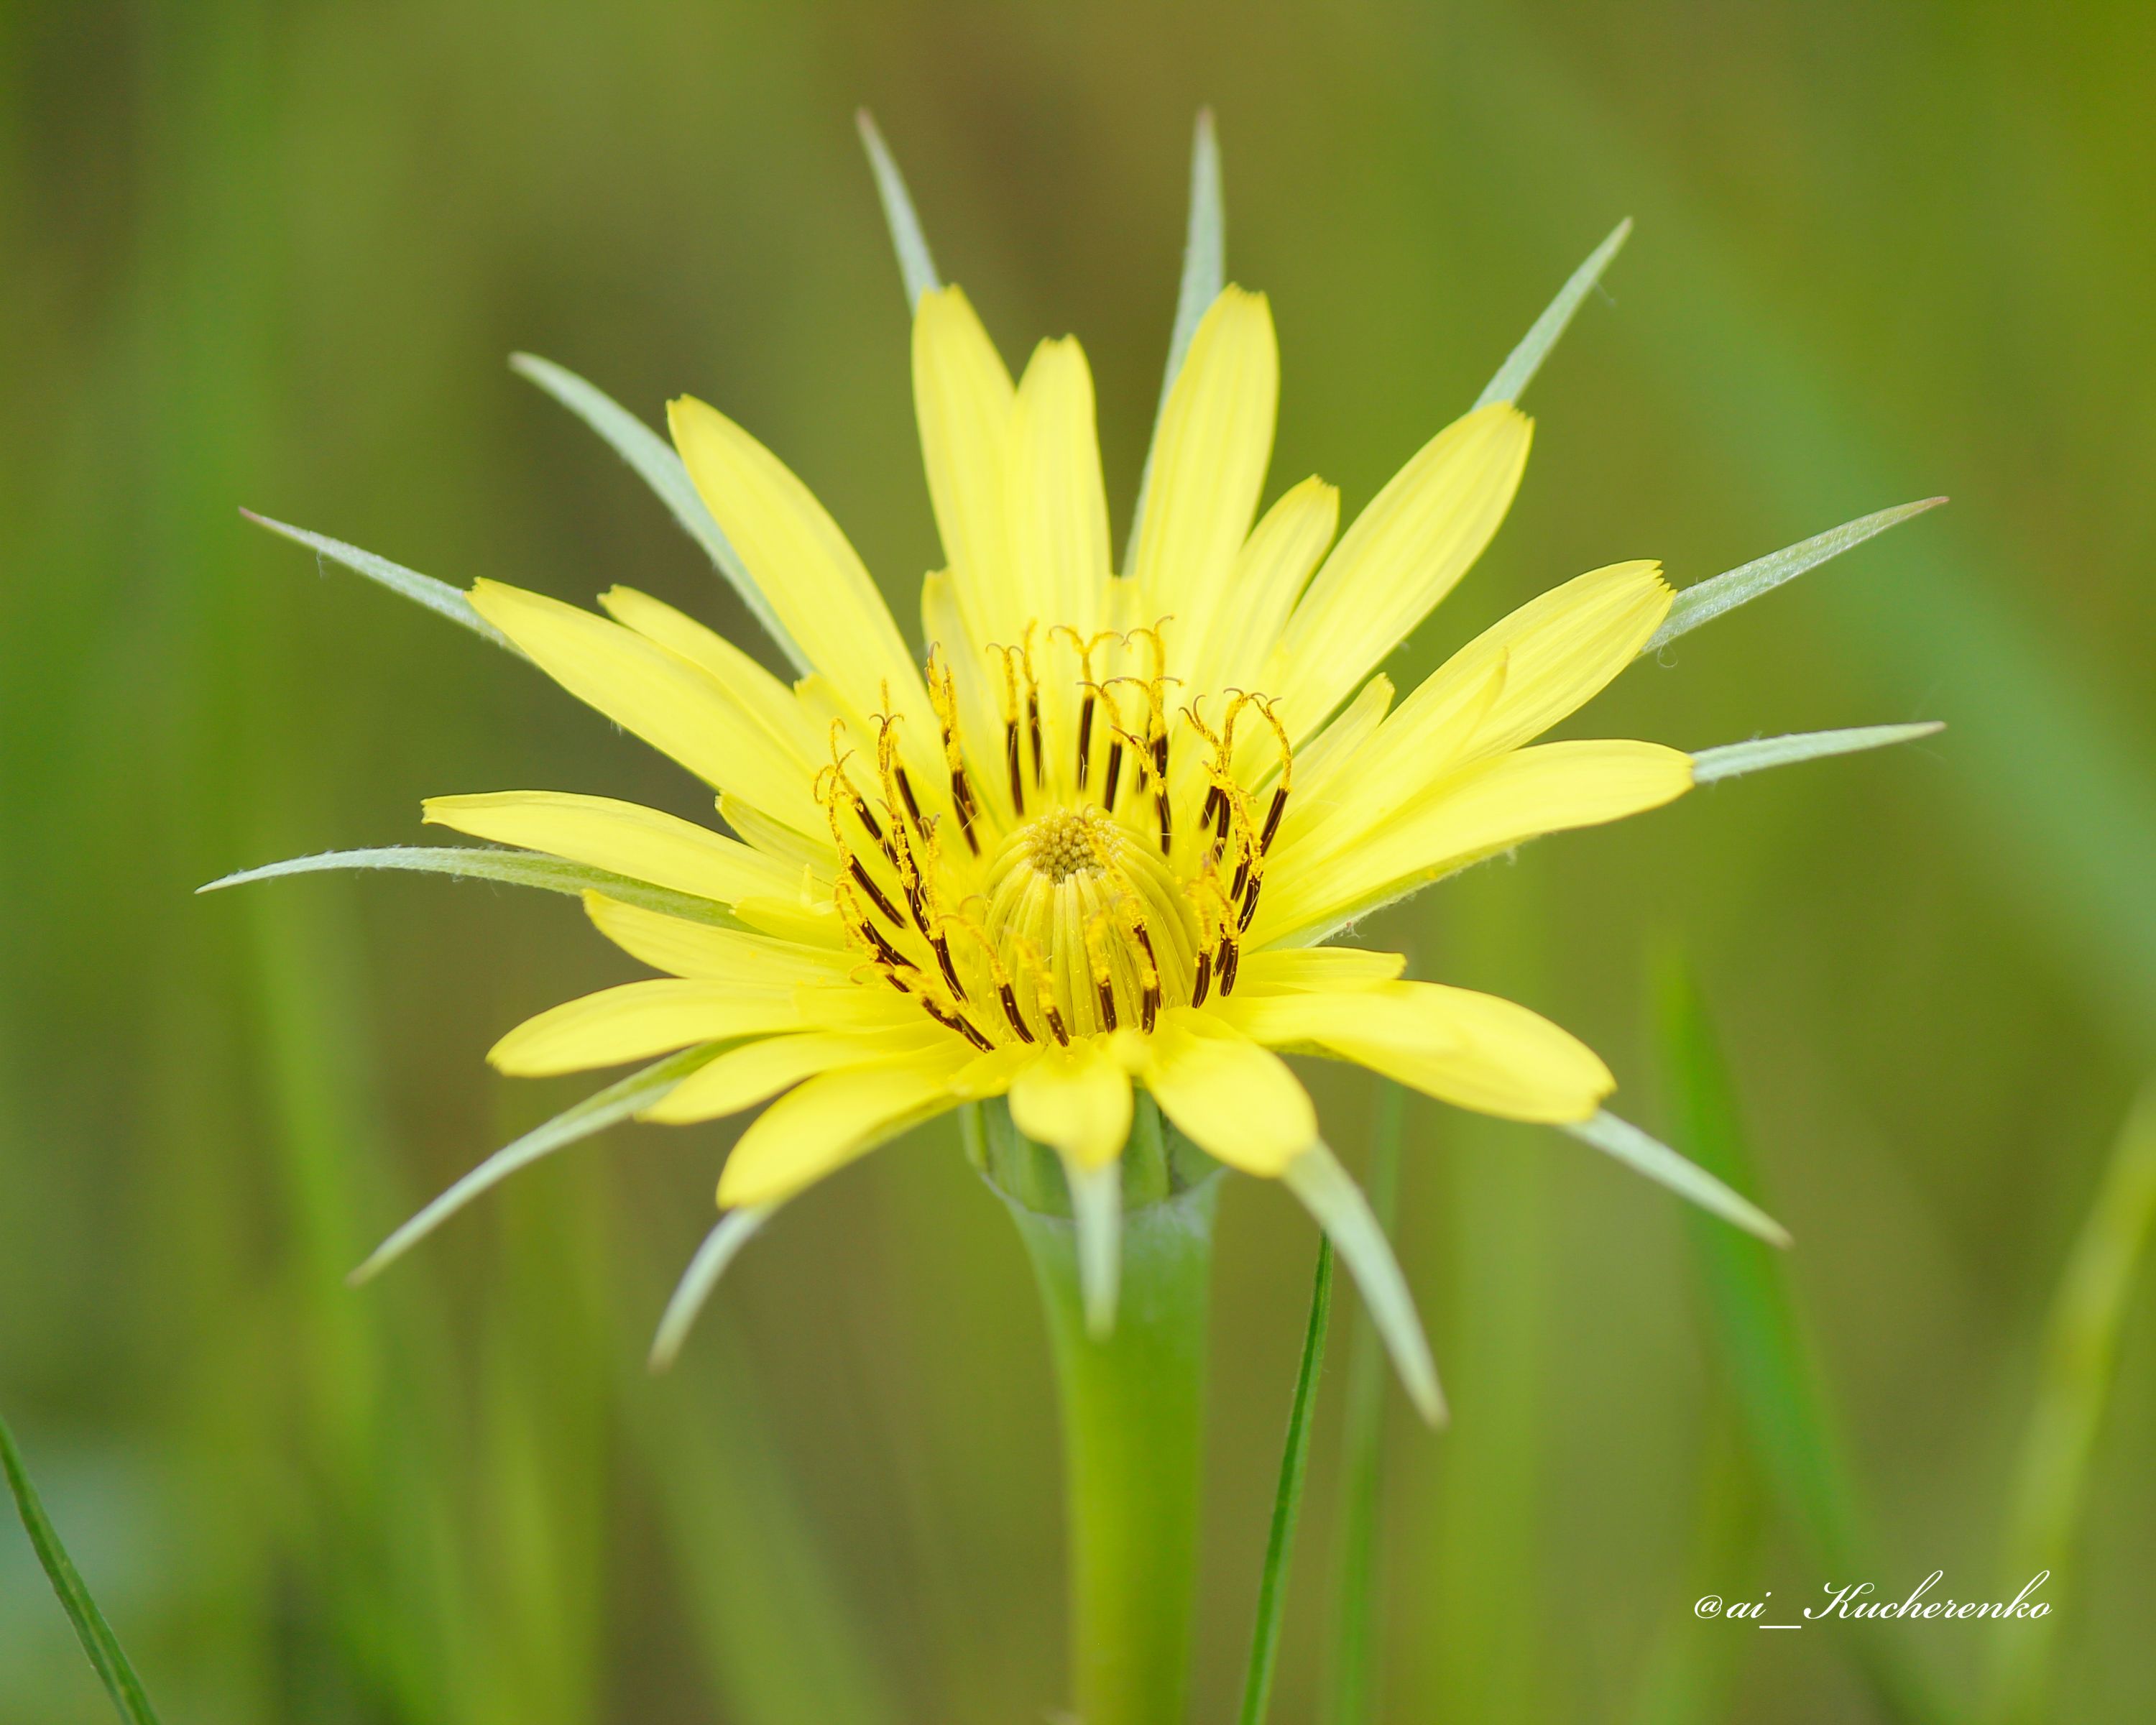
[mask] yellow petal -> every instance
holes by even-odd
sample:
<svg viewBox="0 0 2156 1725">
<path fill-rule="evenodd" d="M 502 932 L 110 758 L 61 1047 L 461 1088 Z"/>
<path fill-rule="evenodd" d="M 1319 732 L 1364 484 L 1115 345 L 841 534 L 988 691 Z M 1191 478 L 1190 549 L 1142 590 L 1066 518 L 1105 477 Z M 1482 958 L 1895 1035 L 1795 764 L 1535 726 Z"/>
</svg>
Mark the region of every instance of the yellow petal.
<svg viewBox="0 0 2156 1725">
<path fill-rule="evenodd" d="M 1493 403 L 1455 422 L 1412 458 L 1350 527 L 1311 584 L 1282 636 L 1284 675 L 1278 691 L 1291 734 L 1300 739 L 1323 721 L 1454 586 L 1495 534 L 1518 486 L 1531 441 L 1531 422 L 1507 403 Z"/>
<path fill-rule="evenodd" d="M 1359 772 L 1363 752 L 1385 721 L 1394 692 L 1391 680 L 1381 673 L 1373 677 L 1318 734 L 1296 749 L 1293 789 L 1284 823 L 1273 847 L 1273 855 L 1284 855 L 1301 836 L 1329 822 L 1353 801 L 1362 788 Z M 1247 782 L 1263 765 L 1260 747 L 1273 746 L 1270 737 L 1247 733 L 1239 741 L 1238 762 Z"/>
<path fill-rule="evenodd" d="M 423 805 L 424 820 L 494 842 L 531 850 L 726 905 L 747 897 L 798 891 L 799 875 L 737 841 L 665 813 L 615 799 L 557 793 L 511 792 L 428 798 Z"/>
<path fill-rule="evenodd" d="M 969 739 L 998 739 L 1002 733 L 1000 662 L 988 649 L 988 641 L 1012 637 L 977 633 L 962 614 L 955 576 L 947 571 L 924 577 L 921 597 L 922 636 L 932 648 L 940 648 L 942 661 L 951 668 L 957 695 L 960 730 Z M 1006 824 L 1014 818 L 1004 774 L 990 772 L 977 775 L 973 793 Z M 1022 623 L 1015 633 L 1022 635 Z"/>
<path fill-rule="evenodd" d="M 887 681 L 893 710 L 906 718 L 901 742 L 923 778 L 937 758 L 933 718 L 915 663 L 880 594 L 855 550 L 806 485 L 763 445 L 720 412 L 690 398 L 670 403 L 669 418 L 675 440 L 697 489 L 788 634 L 847 700 L 866 710 L 883 708 L 881 691 Z"/>
<path fill-rule="evenodd" d="M 769 1204 L 783 1200 L 902 1131 L 955 1105 L 951 1080 L 971 1060 L 972 1050 L 962 1043 L 953 1050 L 826 1073 L 810 1079 L 774 1104 L 745 1131 L 726 1162 L 719 1185 L 718 1201 L 723 1208 Z"/>
<path fill-rule="evenodd" d="M 660 1123 L 680 1124 L 721 1117 L 752 1106 L 819 1073 L 841 1070 L 932 1046 L 927 1037 L 917 1037 L 911 1045 L 896 1034 L 848 1036 L 827 1032 L 775 1036 L 725 1052 L 702 1067 L 637 1117 Z"/>
<path fill-rule="evenodd" d="M 786 942 L 855 952 L 829 897 L 805 901 L 798 889 L 788 897 L 757 896 L 742 897 L 732 906 L 734 916 L 749 928 Z"/>
<path fill-rule="evenodd" d="M 958 609 L 975 644 L 1016 639 L 1024 619 L 1009 595 L 1010 555 L 1005 516 L 1008 443 L 1015 393 L 1009 376 L 966 296 L 955 285 L 922 295 L 916 313 L 912 343 L 915 404 L 927 482 Z"/>
<path fill-rule="evenodd" d="M 563 1004 L 521 1024 L 502 1038 L 487 1055 L 490 1063 L 511 1076 L 539 1076 L 606 1066 L 650 1057 L 693 1045 L 797 1028 L 801 1021 L 790 990 L 751 993 L 732 984 L 666 978 L 625 984 Z"/>
<path fill-rule="evenodd" d="M 983 1100 L 1004 1096 L 1016 1076 L 1034 1057 L 1034 1049 L 1029 1045 L 1013 1042 L 980 1055 L 958 1073 L 952 1084 L 954 1094 L 967 1101 Z"/>
<path fill-rule="evenodd" d="M 1566 1032 L 1522 1005 L 1495 997 L 1426 983 L 1394 982 L 1373 989 L 1255 998 L 1240 990 L 1219 1008 L 1222 1015 L 1255 1040 L 1271 1046 L 1318 1046 L 1457 1106 L 1508 1118 L 1558 1124 L 1589 1118 L 1615 1086 L 1599 1057 Z"/>
<path fill-rule="evenodd" d="M 898 992 L 880 983 L 873 987 L 854 983 L 834 986 L 805 984 L 797 988 L 795 999 L 805 1024 L 813 1028 L 862 1032 L 935 1023 L 925 1013 L 918 996 Z M 972 1049 L 959 1033 L 945 1029 L 942 1034 L 954 1045 Z"/>
<path fill-rule="evenodd" d="M 830 948 L 807 947 L 665 915 L 588 891 L 583 896 L 588 914 L 599 932 L 643 963 L 679 977 L 733 983 L 744 988 L 767 989 L 806 982 L 829 982 L 844 976 L 852 960 Z"/>
<path fill-rule="evenodd" d="M 1229 602 L 1205 639 L 1193 643 L 1188 635 L 1178 637 L 1195 649 L 1197 669 L 1191 676 L 1193 689 L 1256 688 L 1292 609 L 1337 530 L 1339 501 L 1337 489 L 1313 476 L 1288 490 L 1266 511 L 1240 549 L 1228 584 Z"/>
<path fill-rule="evenodd" d="M 1316 947 L 1255 952 L 1240 960 L 1235 999 L 1249 995 L 1333 991 L 1376 987 L 1399 978 L 1405 968 L 1405 956 L 1342 947 Z"/>
<path fill-rule="evenodd" d="M 1249 533 L 1270 457 L 1279 382 L 1277 345 L 1267 299 L 1230 285 L 1217 298 L 1200 323 L 1163 409 L 1154 444 L 1144 514 L 1132 573 L 1156 612 L 1174 616 L 1170 639 L 1183 654 L 1207 639 L 1244 540 Z"/>
<path fill-rule="evenodd" d="M 1152 1035 L 1142 1040 L 1143 1080 L 1162 1109 L 1188 1137 L 1217 1159 L 1250 1173 L 1271 1177 L 1317 1140 L 1316 1115 L 1307 1094 L 1282 1060 L 1211 1013 L 1183 1008 L 1163 1013 Z"/>
<path fill-rule="evenodd" d="M 1007 498 L 1014 588 L 1023 618 L 1039 621 L 1043 631 L 1063 623 L 1088 638 L 1096 628 L 1111 569 L 1108 518 L 1095 424 L 1095 391 L 1084 354 L 1075 338 L 1041 342 L 1021 380 L 1010 425 Z"/>
<path fill-rule="evenodd" d="M 1390 716 L 1360 755 L 1337 824 L 1327 829 L 1327 849 L 1355 843 L 1448 774 L 1473 762 L 1522 746 L 1584 705 L 1633 661 L 1666 614 L 1673 594 L 1653 562 L 1632 562 L 1591 572 L 1540 596 L 1491 628 L 1439 668 Z"/>
<path fill-rule="evenodd" d="M 773 819 L 737 798 L 722 793 L 716 801 L 720 816 L 755 850 L 798 875 L 806 869 L 819 888 L 828 890 L 837 867 L 836 854 L 827 827 L 822 834 L 803 833 Z"/>
<path fill-rule="evenodd" d="M 822 819 L 800 768 L 731 693 L 706 671 L 617 623 L 542 595 L 483 579 L 472 588 L 470 603 L 564 689 L 706 780 L 807 831 Z"/>
<path fill-rule="evenodd" d="M 1363 844 L 1313 861 L 1298 847 L 1279 856 L 1268 869 L 1265 892 L 1250 934 L 1252 946 L 1311 941 L 1460 867 L 1546 833 L 1600 824 L 1667 803 L 1692 786 L 1691 757 L 1657 744 L 1624 741 L 1578 741 L 1535 746 L 1468 768 L 1435 788 Z"/>
<path fill-rule="evenodd" d="M 1091 1039 L 1081 1039 L 1068 1048 L 1043 1047 L 1018 1072 L 1009 1086 L 1009 1100 L 1014 1124 L 1028 1137 L 1056 1149 L 1087 1170 L 1102 1167 L 1119 1156 L 1129 1132 L 1133 1108 L 1130 1079 L 1121 1065 Z"/>
<path fill-rule="evenodd" d="M 716 632 L 674 608 L 630 588 L 617 585 L 599 596 L 600 605 L 621 624 L 692 663 L 719 682 L 768 734 L 775 745 L 811 776 L 828 758 L 828 739 L 803 711 L 790 686 Z"/>
</svg>

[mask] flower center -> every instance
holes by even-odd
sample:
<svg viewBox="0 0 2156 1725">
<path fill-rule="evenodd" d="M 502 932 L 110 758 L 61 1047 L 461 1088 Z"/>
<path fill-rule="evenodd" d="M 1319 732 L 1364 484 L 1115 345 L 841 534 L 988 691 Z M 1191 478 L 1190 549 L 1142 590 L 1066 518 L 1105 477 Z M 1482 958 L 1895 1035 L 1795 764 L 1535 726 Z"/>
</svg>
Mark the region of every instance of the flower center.
<svg viewBox="0 0 2156 1725">
<path fill-rule="evenodd" d="M 1057 809 L 1040 818 L 1023 831 L 1027 858 L 1035 873 L 1058 886 L 1080 872 L 1098 875 L 1103 867 L 1092 829 L 1098 812 L 1090 807 L 1083 809 Z"/>
<path fill-rule="evenodd" d="M 844 720 L 834 721 L 832 762 L 817 778 L 839 860 L 834 905 L 864 962 L 858 978 L 915 997 L 927 1014 L 984 1050 L 1014 1043 L 1058 1043 L 1127 1028 L 1151 1031 L 1161 1010 L 1229 993 L 1290 785 L 1293 760 L 1269 701 L 1245 693 L 1213 698 L 1219 730 L 1204 722 L 1202 697 L 1169 714 L 1166 649 L 1158 627 L 1091 637 L 1032 627 L 1019 648 L 993 648 L 969 697 L 938 650 L 930 655 L 927 680 L 941 737 L 910 739 L 889 713 L 875 717 L 872 778 Z M 982 722 L 1000 706 L 999 735 L 981 737 Z"/>
</svg>

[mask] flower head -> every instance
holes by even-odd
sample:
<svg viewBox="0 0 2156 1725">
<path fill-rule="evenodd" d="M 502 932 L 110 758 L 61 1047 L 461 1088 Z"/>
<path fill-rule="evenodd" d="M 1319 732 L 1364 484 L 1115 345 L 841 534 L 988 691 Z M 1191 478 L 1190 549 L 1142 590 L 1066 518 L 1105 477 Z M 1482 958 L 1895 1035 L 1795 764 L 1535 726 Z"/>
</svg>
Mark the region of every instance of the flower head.
<svg viewBox="0 0 2156 1725">
<path fill-rule="evenodd" d="M 1532 428 L 1512 399 L 1623 235 L 1599 251 L 1473 410 L 1437 433 L 1337 537 L 1337 492 L 1312 477 L 1262 505 L 1280 372 L 1267 300 L 1230 285 L 1212 295 L 1165 394 L 1127 563 L 1116 567 L 1086 357 L 1074 338 L 1041 341 L 1014 382 L 960 289 L 937 285 L 905 211 L 919 439 L 947 566 L 922 581 L 917 655 L 842 530 L 780 459 L 718 409 L 685 398 L 669 410 L 678 466 L 654 438 L 583 382 L 536 362 L 526 366 L 637 460 L 711 550 L 798 675 L 790 682 L 683 612 L 625 587 L 600 595 L 600 614 L 488 580 L 468 598 L 336 542 L 285 531 L 497 636 L 578 697 L 706 781 L 726 830 L 604 798 L 526 791 L 430 799 L 425 819 L 516 851 L 376 852 L 307 861 L 456 868 L 578 887 L 598 930 L 661 974 L 558 1005 L 510 1031 L 490 1057 L 506 1073 L 544 1075 L 667 1058 L 601 1096 L 543 1148 L 628 1111 L 669 1124 L 706 1121 L 768 1104 L 734 1145 L 718 1184 L 723 1222 L 690 1271 L 678 1321 L 769 1209 L 904 1129 L 970 1101 L 1004 1097 L 1017 1127 L 1064 1158 L 1082 1229 L 1114 1214 L 1115 1168 L 1142 1091 L 1195 1146 L 1247 1174 L 1285 1178 L 1342 1244 L 1419 1400 L 1434 1409 L 1436 1385 L 1396 1270 L 1282 1052 L 1345 1059 L 1466 1109 L 1563 1126 L 1744 1226 L 1779 1231 L 1743 1199 L 1600 1108 L 1614 1081 L 1591 1050 L 1524 1006 L 1404 975 L 1403 958 L 1338 942 L 1358 918 L 1450 873 L 1543 834 L 1639 814 L 1746 767 L 1898 739 L 1915 727 L 1828 734 L 1695 755 L 1648 742 L 1535 742 L 1680 624 L 1656 563 L 1614 562 L 1546 593 L 1464 646 L 1401 701 L 1379 665 L 1464 575 L 1496 531 L 1522 480 Z M 1699 621 L 1890 523 L 1882 516 L 1693 589 Z M 398 1234 L 386 1255 L 498 1175 L 495 1158 Z"/>
<path fill-rule="evenodd" d="M 968 1099 L 1008 1095 L 1020 1128 L 1090 1169 L 1121 1152 L 1137 1082 L 1201 1148 L 1245 1173 L 1276 1175 L 1318 1142 L 1316 1112 L 1276 1049 L 1308 1049 L 1361 1062 L 1450 1101 L 1522 1119 L 1585 1121 L 1614 1085 L 1601 1061 L 1563 1031 L 1510 1003 L 1401 977 L 1399 957 L 1319 942 L 1389 899 L 1532 835 L 1650 809 L 1691 788 L 1690 757 L 1650 742 L 1528 744 L 1634 659 L 1667 613 L 1671 593 L 1652 563 L 1625 563 L 1580 578 L 1491 629 L 1398 705 L 1378 665 L 1465 572 L 1496 530 L 1522 476 L 1531 423 L 1508 403 L 1482 407 L 1436 435 L 1334 546 L 1337 494 L 1313 478 L 1257 513 L 1272 439 L 1278 361 L 1265 299 L 1229 286 L 1205 315 L 1168 401 L 1132 565 L 1115 572 L 1086 361 L 1075 340 L 1044 341 L 1014 385 L 961 290 L 925 295 L 915 318 L 916 394 L 926 465 L 949 567 L 922 583 L 923 656 L 916 660 L 844 534 L 800 481 L 747 431 L 700 401 L 675 402 L 670 419 L 687 473 L 809 672 L 791 688 L 683 614 L 624 588 L 603 596 L 603 617 L 490 582 L 473 589 L 475 609 L 566 688 L 708 781 L 738 839 L 625 805 L 533 793 L 433 799 L 428 820 L 688 892 L 738 925 L 686 920 L 590 895 L 598 927 L 667 976 L 557 1007 L 509 1034 L 491 1055 L 503 1070 L 531 1075 L 613 1065 L 698 1044 L 730 1044 L 645 1112 L 675 1123 L 732 1114 L 786 1091 L 741 1137 L 720 1183 L 725 1205 L 774 1204 L 907 1125 Z"/>
</svg>

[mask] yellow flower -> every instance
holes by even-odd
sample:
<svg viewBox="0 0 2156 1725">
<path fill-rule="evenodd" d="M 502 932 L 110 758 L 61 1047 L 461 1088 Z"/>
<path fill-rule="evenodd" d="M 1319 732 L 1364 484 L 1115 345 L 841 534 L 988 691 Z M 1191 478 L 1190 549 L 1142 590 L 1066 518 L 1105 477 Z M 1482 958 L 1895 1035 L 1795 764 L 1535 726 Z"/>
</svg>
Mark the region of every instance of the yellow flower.
<svg viewBox="0 0 2156 1725">
<path fill-rule="evenodd" d="M 901 1132 L 966 1102 L 1004 1096 L 1018 1129 L 1062 1157 L 1101 1321 L 1112 1311 L 1116 1170 L 1140 1088 L 1186 1137 L 1224 1165 L 1288 1183 L 1337 1240 L 1426 1411 L 1437 1389 L 1399 1272 L 1283 1052 L 1346 1060 L 1465 1109 L 1563 1127 L 1688 1197 L 1770 1238 L 1780 1230 L 1744 1200 L 1600 1106 L 1614 1081 L 1594 1051 L 1524 1006 L 1404 975 L 1403 958 L 1337 942 L 1363 916 L 1443 876 L 1539 835 L 1656 809 L 1713 777 L 1920 734 L 1910 726 L 1778 739 L 1695 755 L 1648 742 L 1535 742 L 1659 643 L 1924 507 L 1886 511 L 1690 590 L 1682 621 L 1656 563 L 1627 561 L 1577 577 L 1488 629 L 1400 700 L 1379 665 L 1458 582 L 1496 532 L 1521 481 L 1532 427 L 1512 401 L 1624 235 L 1591 258 L 1473 410 L 1431 438 L 1337 539 L 1337 492 L 1311 477 L 1260 510 L 1273 440 L 1279 359 L 1267 300 L 1227 285 L 1198 319 L 1163 403 L 1127 567 L 1115 568 L 1087 360 L 1075 339 L 1043 341 L 1014 382 L 962 291 L 936 284 L 908 209 L 893 207 L 911 290 L 916 416 L 947 567 L 923 581 L 917 657 L 843 531 L 778 457 L 720 411 L 685 398 L 669 412 L 678 458 L 588 384 L 536 360 L 519 362 L 634 460 L 720 562 L 801 675 L 790 685 L 691 617 L 625 587 L 600 595 L 603 615 L 489 580 L 468 596 L 319 535 L 280 530 L 514 648 L 573 695 L 705 780 L 727 831 L 595 796 L 526 791 L 429 799 L 425 819 L 514 850 L 371 851 L 305 859 L 231 880 L 322 866 L 431 867 L 582 890 L 598 930 L 661 975 L 563 1004 L 511 1030 L 490 1055 L 503 1072 L 536 1076 L 670 1057 L 508 1147 L 406 1225 L 370 1263 L 383 1262 L 505 1172 L 624 1114 L 680 1124 L 765 1107 L 734 1145 L 718 1184 L 724 1221 L 693 1266 L 660 1343 L 668 1352 L 731 1254 L 776 1205 Z"/>
<path fill-rule="evenodd" d="M 508 1034 L 490 1056 L 506 1073 L 535 1076 L 611 1065 L 722 1040 L 730 1045 L 644 1113 L 670 1123 L 729 1116 L 779 1096 L 735 1145 L 718 1189 L 723 1206 L 773 1205 L 906 1127 L 968 1100 L 1008 1095 L 1017 1125 L 1088 1171 L 1117 1158 L 1139 1083 L 1193 1142 L 1244 1173 L 1277 1177 L 1319 1143 L 1316 1111 L 1277 1050 L 1306 1050 L 1361 1063 L 1446 1101 L 1524 1121 L 1587 1121 L 1614 1082 L 1591 1050 L 1523 1007 L 1401 976 L 1399 957 L 1317 943 L 1424 883 L 1536 835 L 1655 808 L 1691 788 L 1691 758 L 1652 742 L 1531 743 L 1630 663 L 1664 619 L 1672 594 L 1653 563 L 1623 563 L 1578 578 L 1488 630 L 1399 703 L 1378 665 L 1466 572 L 1496 531 L 1521 480 L 1532 424 L 1508 403 L 1483 407 L 1437 434 L 1334 545 L 1337 493 L 1313 478 L 1258 513 L 1273 435 L 1279 362 L 1266 300 L 1229 286 L 1205 316 L 1165 407 L 1142 526 L 1127 573 L 1113 571 L 1087 362 L 1075 340 L 1043 341 L 1015 386 L 959 289 L 924 295 L 914 322 L 915 398 L 947 569 L 922 583 L 923 663 L 914 656 L 852 546 L 804 485 L 749 433 L 700 401 L 676 401 L 669 417 L 688 474 L 810 673 L 791 688 L 690 618 L 630 589 L 603 594 L 603 617 L 490 581 L 472 589 L 473 608 L 566 689 L 705 779 L 739 839 L 626 803 L 537 792 L 431 799 L 428 821 L 685 892 L 732 912 L 732 929 L 587 896 L 599 931 L 666 976 L 557 1006 Z"/>
</svg>

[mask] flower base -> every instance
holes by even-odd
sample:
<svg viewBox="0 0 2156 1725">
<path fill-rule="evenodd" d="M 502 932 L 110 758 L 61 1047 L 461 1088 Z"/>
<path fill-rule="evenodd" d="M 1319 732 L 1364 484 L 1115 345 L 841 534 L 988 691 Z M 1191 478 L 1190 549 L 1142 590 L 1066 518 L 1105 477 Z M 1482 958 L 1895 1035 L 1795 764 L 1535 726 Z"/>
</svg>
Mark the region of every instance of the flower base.
<svg viewBox="0 0 2156 1725">
<path fill-rule="evenodd" d="M 968 1150 L 1009 1208 L 1033 1263 L 1047 1320 L 1061 1404 L 1069 1526 L 1073 1700 L 1082 1725 L 1179 1725 L 1184 1712 L 1194 1594 L 1205 1341 L 1214 1223 L 1220 1168 L 1163 1126 L 1148 1098 L 1142 1096 L 1124 1163 L 1121 1296 L 1113 1332 L 1098 1339 L 1087 1331 L 1069 1193 L 1055 1155 L 1018 1134 L 1000 1101 L 968 1111 Z"/>
</svg>

